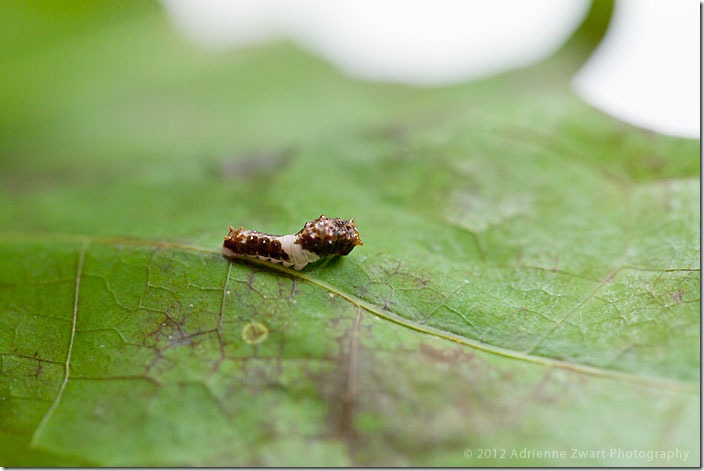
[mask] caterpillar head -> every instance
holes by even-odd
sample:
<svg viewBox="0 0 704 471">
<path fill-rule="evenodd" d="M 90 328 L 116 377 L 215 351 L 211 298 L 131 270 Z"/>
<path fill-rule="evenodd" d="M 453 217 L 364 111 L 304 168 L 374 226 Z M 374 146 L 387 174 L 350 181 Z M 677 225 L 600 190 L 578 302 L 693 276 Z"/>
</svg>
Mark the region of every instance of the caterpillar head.
<svg viewBox="0 0 704 471">
<path fill-rule="evenodd" d="M 363 245 L 353 219 L 347 220 L 336 218 L 328 218 L 322 215 L 313 221 L 306 223 L 303 229 L 299 231 L 296 243 L 301 245 L 303 249 L 314 253 L 321 257 L 332 255 L 348 255 L 354 247 L 359 245 Z"/>
</svg>

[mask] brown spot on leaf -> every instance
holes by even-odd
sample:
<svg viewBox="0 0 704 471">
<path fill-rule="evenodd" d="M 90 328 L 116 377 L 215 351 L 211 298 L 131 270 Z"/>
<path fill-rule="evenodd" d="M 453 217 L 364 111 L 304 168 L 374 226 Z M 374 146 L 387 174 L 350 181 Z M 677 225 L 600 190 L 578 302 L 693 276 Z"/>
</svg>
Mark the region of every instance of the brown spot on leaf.
<svg viewBox="0 0 704 471">
<path fill-rule="evenodd" d="M 264 341 L 267 337 L 269 333 L 268 328 L 263 324 L 256 322 L 250 322 L 242 329 L 242 338 L 244 342 L 251 345 L 255 345 L 260 343 Z"/>
<path fill-rule="evenodd" d="M 685 290 L 684 289 L 680 289 L 680 290 L 673 292 L 669 292 L 670 296 L 676 304 L 677 303 L 681 303 L 683 299 L 685 294 Z"/>
<path fill-rule="evenodd" d="M 420 343 L 420 353 L 434 362 L 451 363 L 459 360 L 468 361 L 474 356 L 470 353 L 463 354 L 457 349 L 446 350 L 444 349 L 439 349 L 427 343 Z"/>
</svg>

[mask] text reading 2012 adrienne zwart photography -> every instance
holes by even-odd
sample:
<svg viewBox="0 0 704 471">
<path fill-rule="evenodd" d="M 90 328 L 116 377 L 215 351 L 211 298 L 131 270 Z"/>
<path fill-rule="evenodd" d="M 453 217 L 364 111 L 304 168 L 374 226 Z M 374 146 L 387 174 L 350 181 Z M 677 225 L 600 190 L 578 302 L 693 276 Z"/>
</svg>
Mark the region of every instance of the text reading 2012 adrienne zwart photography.
<svg viewBox="0 0 704 471">
<path fill-rule="evenodd" d="M 464 453 L 466 458 L 487 459 L 552 459 L 557 460 L 580 459 L 596 459 L 627 460 L 639 459 L 651 462 L 662 462 L 673 463 L 686 461 L 691 451 L 677 448 L 671 449 L 632 449 L 616 448 L 582 449 L 577 448 L 565 449 L 503 448 L 478 448 L 476 449 L 466 449 Z"/>
</svg>

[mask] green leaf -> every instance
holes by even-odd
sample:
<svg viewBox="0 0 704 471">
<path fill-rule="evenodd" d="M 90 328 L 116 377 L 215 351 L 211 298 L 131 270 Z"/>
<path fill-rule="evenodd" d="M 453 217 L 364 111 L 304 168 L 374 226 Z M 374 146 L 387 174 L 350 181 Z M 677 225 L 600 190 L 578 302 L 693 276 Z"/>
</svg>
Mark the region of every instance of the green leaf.
<svg viewBox="0 0 704 471">
<path fill-rule="evenodd" d="M 533 67 L 465 85 L 433 90 L 355 82 L 286 43 L 215 55 L 196 50 L 172 32 L 161 10 L 143 3 L 113 3 L 5 2 L 0 8 L 12 27 L 0 37 L 0 110 L 4 117 L 0 135 L 0 353 L 0 464 L 4 466 L 571 466 L 628 465 L 697 466 L 700 462 L 699 377 L 699 142 L 656 135 L 615 121 L 579 101 L 569 89 L 569 78 L 603 33 L 611 6 L 597 2 L 582 28 L 554 57 Z M 364 245 L 345 257 L 309 266 L 301 272 L 261 263 L 230 263 L 218 254 L 229 224 L 288 234 L 320 214 L 356 219 Z"/>
</svg>

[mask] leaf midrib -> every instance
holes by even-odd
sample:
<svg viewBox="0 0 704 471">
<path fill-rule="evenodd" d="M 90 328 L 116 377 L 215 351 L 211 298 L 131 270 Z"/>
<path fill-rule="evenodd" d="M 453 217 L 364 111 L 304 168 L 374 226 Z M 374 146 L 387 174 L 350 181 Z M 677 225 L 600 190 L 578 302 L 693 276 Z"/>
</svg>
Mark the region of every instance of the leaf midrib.
<svg viewBox="0 0 704 471">
<path fill-rule="evenodd" d="M 590 376 L 619 381 L 667 390 L 692 394 L 699 394 L 700 387 L 698 381 L 688 381 L 649 375 L 642 375 L 592 366 L 518 351 L 485 343 L 415 322 L 362 299 L 305 273 L 255 259 L 246 259 L 249 263 L 283 273 L 292 278 L 302 280 L 341 297 L 354 305 L 380 318 L 415 331 L 456 343 L 492 354 L 521 361 L 569 371 Z M 143 247 L 168 248 L 210 255 L 220 255 L 219 251 L 183 243 L 123 237 L 96 236 L 71 233 L 44 233 L 40 235 L 11 232 L 0 234 L 0 242 L 6 243 L 19 242 L 36 242 L 49 240 L 53 242 L 102 244 L 115 246 L 124 245 Z"/>
</svg>

